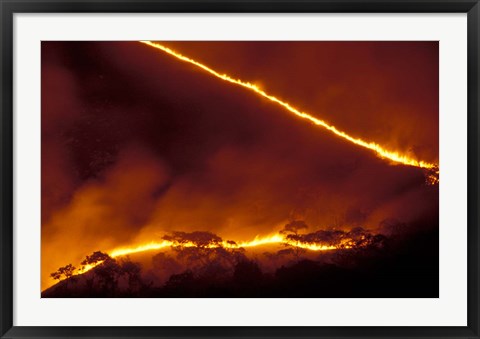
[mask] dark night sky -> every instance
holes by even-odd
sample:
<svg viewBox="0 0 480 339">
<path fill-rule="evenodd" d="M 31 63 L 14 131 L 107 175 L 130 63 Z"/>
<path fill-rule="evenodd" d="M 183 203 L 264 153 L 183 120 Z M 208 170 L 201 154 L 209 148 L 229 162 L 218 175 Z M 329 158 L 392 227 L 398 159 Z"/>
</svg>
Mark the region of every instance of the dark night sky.
<svg viewBox="0 0 480 339">
<path fill-rule="evenodd" d="M 136 42 L 42 42 L 42 262 L 44 275 L 66 262 L 79 262 L 86 254 L 144 240 L 157 240 L 162 232 L 170 230 L 210 230 L 222 236 L 242 240 L 276 231 L 290 218 L 305 219 L 312 229 L 361 226 L 374 229 L 387 217 L 407 222 L 431 216 L 438 211 L 438 187 L 425 186 L 423 170 L 390 163 L 315 126 L 245 89 L 231 85 L 156 49 Z M 438 42 L 167 42 L 166 45 L 219 71 L 259 85 L 262 89 L 350 134 L 430 162 L 438 162 Z"/>
</svg>

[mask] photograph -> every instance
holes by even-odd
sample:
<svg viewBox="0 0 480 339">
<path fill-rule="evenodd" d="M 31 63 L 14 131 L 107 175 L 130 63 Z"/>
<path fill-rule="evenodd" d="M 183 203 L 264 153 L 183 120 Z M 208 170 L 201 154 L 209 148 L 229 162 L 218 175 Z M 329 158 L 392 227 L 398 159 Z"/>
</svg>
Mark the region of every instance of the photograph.
<svg viewBox="0 0 480 339">
<path fill-rule="evenodd" d="M 439 184 L 441 179 L 439 163 L 439 41 L 59 41 L 41 40 L 41 246 L 40 261 L 40 298 L 439 298 Z"/>
</svg>

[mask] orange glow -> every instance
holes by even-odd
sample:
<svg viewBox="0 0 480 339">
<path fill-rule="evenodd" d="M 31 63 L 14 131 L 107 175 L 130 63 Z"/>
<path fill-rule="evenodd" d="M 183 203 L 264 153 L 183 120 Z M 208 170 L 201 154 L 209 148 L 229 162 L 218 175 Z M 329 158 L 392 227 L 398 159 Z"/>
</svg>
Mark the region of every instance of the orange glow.
<svg viewBox="0 0 480 339">
<path fill-rule="evenodd" d="M 439 168 L 437 164 L 415 159 L 396 151 L 388 150 L 376 143 L 365 141 L 359 138 L 353 137 L 322 120 L 318 119 L 307 113 L 301 111 L 287 103 L 267 93 L 251 83 L 238 79 L 233 78 L 226 74 L 221 74 L 205 65 L 181 54 L 163 45 L 149 41 L 140 41 L 140 42 L 165 52 L 185 62 L 189 63 L 198 67 L 216 77 L 228 82 L 248 89 L 283 107 L 290 112 L 299 117 L 307 120 L 318 126 L 321 126 L 334 134 L 352 143 L 373 151 L 381 158 L 388 159 L 395 163 L 427 169 L 434 169 Z"/>
<path fill-rule="evenodd" d="M 312 251 L 322 251 L 340 249 L 338 248 L 347 249 L 352 247 L 347 244 L 343 244 L 340 246 L 333 246 L 329 245 L 312 243 L 292 242 L 288 240 L 280 233 L 275 234 L 263 237 L 256 236 L 253 240 L 235 243 L 227 241 L 222 241 L 220 244 L 207 246 L 207 248 L 216 248 L 221 247 L 231 249 L 248 248 L 265 245 L 288 245 Z M 193 247 L 198 246 L 192 242 L 184 243 L 180 245 L 170 241 L 163 240 L 158 242 L 150 242 L 131 247 L 127 247 L 117 248 L 108 252 L 111 258 L 115 258 L 132 254 L 180 246 L 185 247 Z M 73 275 L 79 275 L 87 272 L 102 263 L 104 261 L 100 261 L 93 265 L 86 265 L 76 271 Z"/>
<path fill-rule="evenodd" d="M 426 179 L 427 184 L 431 185 L 435 185 L 439 183 L 439 173 L 438 169 L 433 169 L 427 174 Z"/>
<path fill-rule="evenodd" d="M 113 258 L 126 255 L 142 252 L 153 250 L 157 250 L 165 248 L 170 247 L 174 244 L 173 243 L 169 241 L 163 241 L 159 242 L 152 242 L 140 245 L 130 248 L 122 248 L 116 249 L 110 252 L 109 255 Z"/>
<path fill-rule="evenodd" d="M 74 275 L 79 275 L 85 273 L 102 263 L 102 261 L 101 261 L 94 264 L 90 264 L 86 265 L 76 271 Z"/>
<path fill-rule="evenodd" d="M 264 245 L 275 244 L 286 244 L 314 251 L 337 249 L 336 247 L 316 244 L 302 243 L 291 243 L 280 234 L 275 234 L 270 236 L 262 237 L 256 236 L 253 240 L 249 241 L 235 243 L 224 241 L 220 244 L 207 246 L 207 248 L 213 248 L 222 247 L 231 249 L 246 248 Z M 151 242 L 132 247 L 115 249 L 109 252 L 109 255 L 113 258 L 152 250 L 156 250 L 165 248 L 179 246 L 170 241 L 163 240 L 159 242 Z M 184 247 L 196 247 L 194 243 L 188 242 L 180 245 Z"/>
<path fill-rule="evenodd" d="M 274 234 L 274 235 L 263 237 L 256 236 L 253 240 L 244 242 L 240 242 L 236 244 L 232 244 L 224 241 L 222 245 L 223 247 L 228 248 L 232 248 L 251 247 L 269 244 L 274 244 L 281 243 L 285 241 L 283 237 L 279 234 Z"/>
</svg>

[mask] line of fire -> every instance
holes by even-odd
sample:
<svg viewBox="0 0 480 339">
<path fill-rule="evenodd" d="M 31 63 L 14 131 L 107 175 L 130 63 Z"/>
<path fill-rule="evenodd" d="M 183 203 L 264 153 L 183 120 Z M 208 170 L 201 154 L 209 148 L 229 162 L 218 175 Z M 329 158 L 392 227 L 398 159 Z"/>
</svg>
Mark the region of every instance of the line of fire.
<svg viewBox="0 0 480 339">
<path fill-rule="evenodd" d="M 438 297 L 439 166 L 438 158 L 438 44 L 434 42 L 139 42 L 42 42 L 42 298 L 184 298 L 250 297 L 267 298 Z M 262 80 L 250 82 L 237 75 L 252 72 Z M 290 68 L 292 56 L 304 61 Z M 327 116 L 320 118 L 312 108 L 316 107 Z"/>
</svg>

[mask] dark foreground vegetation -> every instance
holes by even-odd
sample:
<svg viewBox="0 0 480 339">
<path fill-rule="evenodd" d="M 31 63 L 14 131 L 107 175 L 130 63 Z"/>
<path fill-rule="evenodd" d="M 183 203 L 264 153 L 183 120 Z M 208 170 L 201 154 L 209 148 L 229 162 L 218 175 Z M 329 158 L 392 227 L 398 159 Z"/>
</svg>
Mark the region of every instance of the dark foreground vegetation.
<svg viewBox="0 0 480 339">
<path fill-rule="evenodd" d="M 354 247 L 324 252 L 310 252 L 291 245 L 275 253 L 265 252 L 259 257 L 248 257 L 243 248 L 210 247 L 213 243 L 222 241 L 219 237 L 207 232 L 196 232 L 190 233 L 176 232 L 166 237 L 178 244 L 169 251 L 155 254 L 151 259 L 151 268 L 142 269 L 142 264 L 132 261 L 127 257 L 114 259 L 101 252 L 96 252 L 86 258 L 82 265 L 98 265 L 86 273 L 75 276 L 72 265 L 67 265 L 52 273 L 52 277 L 62 281 L 42 293 L 42 297 L 227 297 L 315 297 L 328 298 L 351 297 L 438 297 L 438 231 L 413 232 L 392 236 L 375 235 L 358 228 L 348 233 L 342 231 L 313 233 L 302 235 L 304 240 L 309 238 L 337 241 L 335 237 L 349 237 L 349 243 Z M 188 247 L 180 245 L 193 240 L 196 246 Z M 267 265 L 277 262 L 273 269 Z"/>
</svg>

